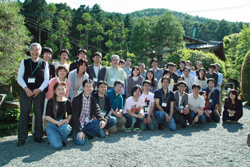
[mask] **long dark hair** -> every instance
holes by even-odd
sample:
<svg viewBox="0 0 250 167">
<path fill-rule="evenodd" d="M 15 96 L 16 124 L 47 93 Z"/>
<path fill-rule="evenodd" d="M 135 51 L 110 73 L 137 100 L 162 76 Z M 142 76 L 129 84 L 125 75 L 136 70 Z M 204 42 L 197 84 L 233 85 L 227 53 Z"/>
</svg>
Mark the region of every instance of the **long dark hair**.
<svg viewBox="0 0 250 167">
<path fill-rule="evenodd" d="M 53 103 L 53 113 L 55 120 L 57 118 L 58 104 L 56 99 L 57 95 L 55 93 L 56 88 L 60 86 L 65 86 L 63 87 L 67 88 L 67 85 L 65 83 L 61 82 L 57 82 L 54 86 L 53 88 L 54 94 L 52 99 Z"/>
<path fill-rule="evenodd" d="M 79 67 L 84 64 L 85 64 L 86 68 L 87 71 L 88 65 L 88 60 L 86 59 L 80 59 L 77 64 L 77 74 L 79 71 Z M 86 71 L 82 74 L 84 75 Z"/>
<path fill-rule="evenodd" d="M 232 101 L 230 97 L 230 93 L 231 93 L 236 96 L 235 99 L 235 105 L 238 103 L 239 99 L 238 100 L 238 95 L 237 90 L 233 89 L 231 89 L 228 94 L 228 100 L 227 100 L 230 106 L 231 104 L 232 106 Z"/>
<path fill-rule="evenodd" d="M 197 76 L 198 80 L 201 80 L 200 75 L 200 71 L 204 71 L 204 75 L 203 80 L 206 80 L 206 70 L 204 68 L 200 68 L 198 72 L 198 78 Z"/>
<path fill-rule="evenodd" d="M 147 76 L 147 75 L 150 71 L 153 75 L 152 81 L 151 82 L 151 86 L 154 87 L 155 85 L 155 78 L 153 70 L 147 70 L 147 71 L 146 75 L 145 80 L 149 80 Z"/>
</svg>

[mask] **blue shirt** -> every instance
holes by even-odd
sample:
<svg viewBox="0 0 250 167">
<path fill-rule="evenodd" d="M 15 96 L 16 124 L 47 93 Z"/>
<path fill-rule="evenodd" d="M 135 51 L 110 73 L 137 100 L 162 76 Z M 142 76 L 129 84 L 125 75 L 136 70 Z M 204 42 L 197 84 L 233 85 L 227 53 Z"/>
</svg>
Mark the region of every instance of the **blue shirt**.
<svg viewBox="0 0 250 167">
<path fill-rule="evenodd" d="M 216 87 L 212 94 L 210 98 L 208 99 L 209 101 L 209 110 L 214 110 L 215 109 L 215 105 L 218 104 L 219 104 L 219 91 Z M 208 87 L 202 90 L 205 91 L 206 91 L 207 97 L 208 95 L 210 92 L 210 91 Z"/>
<path fill-rule="evenodd" d="M 116 96 L 115 90 L 113 89 L 110 90 L 106 93 L 108 96 L 110 100 L 111 104 L 111 108 L 115 111 L 117 107 L 119 109 L 117 110 L 123 109 L 123 98 L 121 94 L 120 93 Z"/>
</svg>

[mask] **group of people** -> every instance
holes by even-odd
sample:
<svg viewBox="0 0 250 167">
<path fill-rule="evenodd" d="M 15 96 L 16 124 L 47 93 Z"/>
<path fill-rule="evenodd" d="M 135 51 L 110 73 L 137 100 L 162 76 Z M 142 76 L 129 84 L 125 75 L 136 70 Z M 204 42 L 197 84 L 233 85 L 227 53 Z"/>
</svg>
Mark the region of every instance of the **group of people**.
<svg viewBox="0 0 250 167">
<path fill-rule="evenodd" d="M 89 65 L 87 60 L 88 54 L 85 49 L 79 49 L 77 53 L 78 60 L 68 66 L 67 61 L 69 53 L 66 49 L 60 50 L 60 61 L 53 64 L 48 64 L 53 52 L 51 48 L 46 47 L 42 49 L 40 43 L 32 43 L 30 46 L 30 52 L 31 58 L 27 58 L 21 61 L 18 73 L 17 80 L 18 84 L 22 87 L 20 98 L 21 113 L 18 125 L 18 141 L 17 146 L 24 146 L 28 133 L 28 121 L 32 105 L 34 114 L 34 142 L 43 143 L 43 131 L 46 131 L 51 148 L 57 149 L 63 146 L 66 147 L 67 137 L 71 132 L 73 138 L 73 142 L 77 145 L 84 145 L 86 138 L 91 139 L 95 136 L 104 138 L 111 133 L 116 133 L 120 130 L 130 133 L 131 131 L 140 132 L 144 130 L 162 130 L 167 126 L 170 130 L 175 131 L 178 123 L 183 128 L 212 121 L 216 122 L 220 122 L 221 106 L 221 87 L 223 79 L 223 75 L 219 72 L 220 64 L 211 64 L 208 73 L 202 66 L 202 62 L 197 62 L 197 70 L 193 67 L 191 61 L 180 60 L 180 69 L 177 70 L 177 65 L 170 62 L 162 69 L 158 67 L 158 60 L 154 58 L 151 61 L 152 68 L 145 70 L 145 64 L 141 63 L 137 66 L 130 68 L 131 64 L 130 58 L 124 61 L 117 55 L 112 55 L 111 59 L 112 67 L 104 67 L 100 64 L 102 59 L 102 55 L 99 51 L 92 55 L 93 64 Z M 237 94 L 236 90 L 232 89 L 229 93 L 225 101 L 222 116 L 222 122 L 237 122 L 242 116 L 242 103 Z M 39 58 L 41 54 L 43 59 Z"/>
</svg>

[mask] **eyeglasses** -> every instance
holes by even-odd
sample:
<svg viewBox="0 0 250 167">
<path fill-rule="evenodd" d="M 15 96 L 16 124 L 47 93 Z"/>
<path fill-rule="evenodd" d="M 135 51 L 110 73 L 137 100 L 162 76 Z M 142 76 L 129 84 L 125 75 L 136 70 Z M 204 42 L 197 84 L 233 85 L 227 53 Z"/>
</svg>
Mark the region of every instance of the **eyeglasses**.
<svg viewBox="0 0 250 167">
<path fill-rule="evenodd" d="M 115 88 L 122 89 L 124 87 L 120 86 L 115 86 Z"/>
</svg>

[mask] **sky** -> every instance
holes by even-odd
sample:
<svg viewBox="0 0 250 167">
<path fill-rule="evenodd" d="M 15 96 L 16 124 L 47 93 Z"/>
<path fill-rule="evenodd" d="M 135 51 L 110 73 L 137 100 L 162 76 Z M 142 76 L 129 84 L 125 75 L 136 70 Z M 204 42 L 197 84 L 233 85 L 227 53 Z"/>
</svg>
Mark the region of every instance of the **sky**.
<svg viewBox="0 0 250 167">
<path fill-rule="evenodd" d="M 234 22 L 239 21 L 246 22 L 250 22 L 250 0 L 205 0 L 207 1 L 201 0 L 121 0 L 69 0 L 46 0 L 47 3 L 66 3 L 72 8 L 76 9 L 81 5 L 87 5 L 92 8 L 94 4 L 99 4 L 101 8 L 105 11 L 110 12 L 117 12 L 125 14 L 128 13 L 149 8 L 165 8 L 176 11 L 190 14 L 196 16 L 219 20 L 225 19 L 225 20 Z"/>
</svg>

